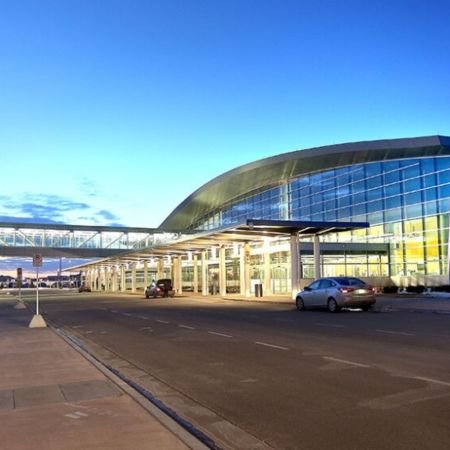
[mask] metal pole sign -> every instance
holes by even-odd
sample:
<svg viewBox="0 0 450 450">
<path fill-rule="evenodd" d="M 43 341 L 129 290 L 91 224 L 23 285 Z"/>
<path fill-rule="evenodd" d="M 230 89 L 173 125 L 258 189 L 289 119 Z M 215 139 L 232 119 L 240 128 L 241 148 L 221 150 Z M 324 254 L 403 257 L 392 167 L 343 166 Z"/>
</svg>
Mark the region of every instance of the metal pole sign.
<svg viewBox="0 0 450 450">
<path fill-rule="evenodd" d="M 42 254 L 34 254 L 33 257 L 33 265 L 34 267 L 38 267 L 42 266 L 43 261 Z"/>
<path fill-rule="evenodd" d="M 36 267 L 36 315 L 39 316 L 39 267 L 42 266 L 43 261 L 42 256 L 42 254 L 34 254 L 33 257 L 33 266 Z"/>
<path fill-rule="evenodd" d="M 16 279 L 18 284 L 19 290 L 19 302 L 21 299 L 21 293 L 22 281 L 23 273 L 22 268 L 17 268 L 17 275 Z"/>
</svg>

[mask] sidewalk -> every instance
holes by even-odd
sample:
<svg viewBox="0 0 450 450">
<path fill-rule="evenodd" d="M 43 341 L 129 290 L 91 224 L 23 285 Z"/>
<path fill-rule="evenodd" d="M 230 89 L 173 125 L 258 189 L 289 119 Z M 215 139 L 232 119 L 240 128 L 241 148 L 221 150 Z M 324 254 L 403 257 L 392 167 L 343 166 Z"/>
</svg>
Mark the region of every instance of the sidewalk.
<svg viewBox="0 0 450 450">
<path fill-rule="evenodd" d="M 145 399 L 123 383 L 114 382 L 114 375 L 106 376 L 93 362 L 89 361 L 50 328 L 29 329 L 28 325 L 32 317 L 30 310 L 14 310 L 15 302 L 2 300 L 0 307 L 0 448 L 10 450 L 34 450 L 38 449 L 53 450 L 86 450 L 197 449 L 206 449 L 204 445 Z"/>
<path fill-rule="evenodd" d="M 431 312 L 445 314 L 450 314 L 450 293 L 432 292 L 431 293 L 415 294 L 381 294 L 377 295 L 377 301 L 372 310 L 380 312 L 390 310 L 390 311 L 399 310 L 415 312 Z M 278 295 L 262 297 L 246 297 L 235 294 L 224 297 L 219 297 L 224 300 L 247 301 L 261 303 L 279 303 L 290 304 L 295 306 L 295 302 L 289 296 L 283 295 Z"/>
</svg>

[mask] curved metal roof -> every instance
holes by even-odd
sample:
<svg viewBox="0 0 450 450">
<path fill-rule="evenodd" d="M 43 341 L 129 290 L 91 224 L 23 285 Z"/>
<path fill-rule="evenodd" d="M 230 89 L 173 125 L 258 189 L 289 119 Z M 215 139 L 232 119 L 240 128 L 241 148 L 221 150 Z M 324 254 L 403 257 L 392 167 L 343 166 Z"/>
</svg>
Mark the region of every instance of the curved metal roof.
<svg viewBox="0 0 450 450">
<path fill-rule="evenodd" d="M 223 174 L 213 179 L 195 191 L 180 204 L 165 220 L 159 227 L 167 231 L 187 229 L 201 217 L 242 196 L 263 188 L 278 185 L 302 174 L 355 164 L 392 159 L 437 156 L 450 155 L 450 138 L 442 136 L 423 137 L 368 141 L 333 145 L 294 151 L 259 160 L 239 167 Z"/>
</svg>

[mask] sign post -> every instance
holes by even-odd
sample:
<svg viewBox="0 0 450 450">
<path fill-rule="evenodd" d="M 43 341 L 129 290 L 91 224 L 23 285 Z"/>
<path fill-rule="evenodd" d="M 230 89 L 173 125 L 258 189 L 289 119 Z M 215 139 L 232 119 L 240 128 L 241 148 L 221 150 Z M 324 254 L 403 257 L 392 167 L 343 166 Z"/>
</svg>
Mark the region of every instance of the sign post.
<svg viewBox="0 0 450 450">
<path fill-rule="evenodd" d="M 36 267 L 36 313 L 33 317 L 29 325 L 30 328 L 41 328 L 47 326 L 45 321 L 39 313 L 39 267 L 41 267 L 43 262 L 42 254 L 33 254 L 33 266 Z"/>
<path fill-rule="evenodd" d="M 16 285 L 18 284 L 19 291 L 18 296 L 18 300 L 15 306 L 13 307 L 16 309 L 26 309 L 26 307 L 22 300 L 21 295 L 22 279 L 23 274 L 22 272 L 22 268 L 17 268 Z"/>
</svg>

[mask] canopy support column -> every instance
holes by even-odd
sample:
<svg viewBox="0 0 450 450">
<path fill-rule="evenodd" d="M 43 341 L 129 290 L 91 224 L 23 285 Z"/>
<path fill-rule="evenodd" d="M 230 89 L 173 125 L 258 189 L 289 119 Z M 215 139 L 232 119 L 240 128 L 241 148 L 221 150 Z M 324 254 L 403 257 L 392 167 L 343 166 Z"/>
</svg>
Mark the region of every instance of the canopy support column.
<svg viewBox="0 0 450 450">
<path fill-rule="evenodd" d="M 205 250 L 201 252 L 201 271 L 202 277 L 201 275 L 202 283 L 202 295 L 204 296 L 208 296 L 208 267 L 206 257 L 207 252 Z"/>
<path fill-rule="evenodd" d="M 195 294 L 198 293 L 198 258 L 197 254 L 194 254 L 193 257 L 193 291 Z"/>
<path fill-rule="evenodd" d="M 290 242 L 291 264 L 291 291 L 292 299 L 296 299 L 296 296 L 300 289 L 300 283 L 299 250 L 299 242 L 297 233 L 295 233 L 290 235 Z"/>
<path fill-rule="evenodd" d="M 226 296 L 226 260 L 225 255 L 226 251 L 224 246 L 219 247 L 219 285 L 220 295 L 222 296 Z"/>
<path fill-rule="evenodd" d="M 321 258 L 320 251 L 320 244 L 319 235 L 315 234 L 317 235 L 314 235 L 313 247 L 314 259 L 314 271 L 315 279 L 317 279 L 321 277 L 321 267 L 320 262 Z"/>
</svg>

